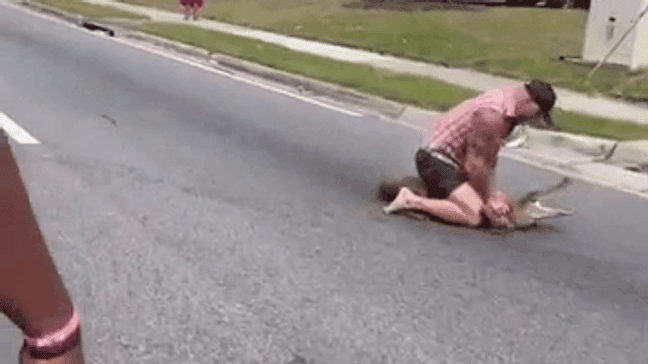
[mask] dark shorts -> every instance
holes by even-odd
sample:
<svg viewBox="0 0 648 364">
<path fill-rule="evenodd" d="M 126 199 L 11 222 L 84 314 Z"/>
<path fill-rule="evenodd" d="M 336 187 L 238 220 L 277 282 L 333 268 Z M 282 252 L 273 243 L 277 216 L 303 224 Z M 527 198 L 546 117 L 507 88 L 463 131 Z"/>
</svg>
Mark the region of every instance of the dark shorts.
<svg viewBox="0 0 648 364">
<path fill-rule="evenodd" d="M 431 154 L 423 149 L 419 149 L 416 154 L 415 158 L 417 170 L 419 175 L 427 189 L 429 198 L 446 199 L 450 194 L 454 190 L 467 180 L 466 176 L 455 166 L 435 157 Z"/>
<path fill-rule="evenodd" d="M 181 0 L 181 4 L 184 6 L 197 6 L 199 7 L 203 5 L 203 0 Z"/>
</svg>

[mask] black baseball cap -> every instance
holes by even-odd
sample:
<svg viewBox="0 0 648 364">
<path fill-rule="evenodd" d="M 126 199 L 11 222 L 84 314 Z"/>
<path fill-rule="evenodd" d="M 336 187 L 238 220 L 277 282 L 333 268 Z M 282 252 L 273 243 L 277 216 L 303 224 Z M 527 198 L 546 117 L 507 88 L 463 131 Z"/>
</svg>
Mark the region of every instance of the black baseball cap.
<svg viewBox="0 0 648 364">
<path fill-rule="evenodd" d="M 527 90 L 535 102 L 539 105 L 544 117 L 544 121 L 549 127 L 553 127 L 554 125 L 550 112 L 556 101 L 557 97 L 553 88 L 550 84 L 539 80 L 533 80 L 525 84 Z"/>
</svg>

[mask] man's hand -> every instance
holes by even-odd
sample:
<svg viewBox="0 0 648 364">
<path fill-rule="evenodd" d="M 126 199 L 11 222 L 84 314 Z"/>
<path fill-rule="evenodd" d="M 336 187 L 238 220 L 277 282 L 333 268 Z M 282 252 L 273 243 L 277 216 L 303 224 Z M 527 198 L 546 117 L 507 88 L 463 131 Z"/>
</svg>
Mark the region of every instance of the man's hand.
<svg viewBox="0 0 648 364">
<path fill-rule="evenodd" d="M 512 227 L 515 222 L 511 200 L 506 194 L 500 191 L 497 191 L 490 196 L 486 204 L 484 205 L 483 210 L 488 219 L 495 225 L 499 227 Z"/>
<path fill-rule="evenodd" d="M 499 215 L 506 215 L 512 213 L 512 202 L 508 195 L 501 191 L 497 191 L 492 193 L 489 199 L 488 204 L 492 207 L 493 211 Z"/>
</svg>

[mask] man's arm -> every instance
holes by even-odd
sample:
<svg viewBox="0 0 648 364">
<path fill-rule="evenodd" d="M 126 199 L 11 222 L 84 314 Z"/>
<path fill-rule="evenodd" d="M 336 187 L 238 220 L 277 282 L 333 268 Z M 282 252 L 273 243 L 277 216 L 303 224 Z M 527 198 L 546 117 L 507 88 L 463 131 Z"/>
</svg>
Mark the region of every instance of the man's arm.
<svg viewBox="0 0 648 364">
<path fill-rule="evenodd" d="M 470 154 L 466 156 L 465 170 L 469 183 L 477 192 L 484 202 L 486 202 L 490 196 L 490 189 L 494 173 L 491 170 L 482 158 Z"/>
<path fill-rule="evenodd" d="M 510 197 L 502 191 L 496 190 L 494 181 L 495 175 L 495 170 L 497 163 L 497 159 L 496 157 L 491 166 L 491 173 L 488 182 L 488 195 L 486 198 L 482 211 L 491 222 L 496 226 L 505 227 L 503 226 L 512 227 L 515 223 L 515 218 L 513 214 L 513 206 Z"/>
<path fill-rule="evenodd" d="M 470 131 L 463 142 L 464 159 L 464 168 L 471 185 L 486 202 L 490 196 L 490 190 L 494 177 L 494 171 L 497 164 L 497 155 L 499 152 L 502 141 L 502 129 L 504 125 L 505 116 L 502 111 L 487 107 L 483 107 L 478 109 L 473 113 L 471 121 L 472 126 Z"/>
</svg>

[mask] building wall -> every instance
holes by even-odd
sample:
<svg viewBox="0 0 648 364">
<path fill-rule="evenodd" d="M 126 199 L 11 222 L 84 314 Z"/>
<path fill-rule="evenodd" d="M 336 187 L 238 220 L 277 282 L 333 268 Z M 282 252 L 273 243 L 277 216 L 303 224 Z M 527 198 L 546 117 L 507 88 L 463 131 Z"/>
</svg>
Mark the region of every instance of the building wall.
<svg viewBox="0 0 648 364">
<path fill-rule="evenodd" d="M 630 27 L 638 15 L 643 9 L 648 0 L 593 0 L 589 11 L 583 56 L 583 60 L 595 62 L 602 60 L 607 53 L 619 40 Z M 642 34 L 637 38 L 637 31 L 645 32 L 646 28 L 642 26 L 634 29 L 606 62 L 631 66 L 633 62 L 633 56 L 636 52 L 636 41 L 641 40 L 642 44 L 648 45 L 648 41 Z"/>
<path fill-rule="evenodd" d="M 633 51 L 633 59 L 630 66 L 633 70 L 639 67 L 648 67 L 648 13 L 643 16 L 643 17 L 637 26 L 636 37 L 634 44 Z M 645 6 L 641 9 L 644 10 L 648 5 L 648 1 L 643 4 Z"/>
</svg>

